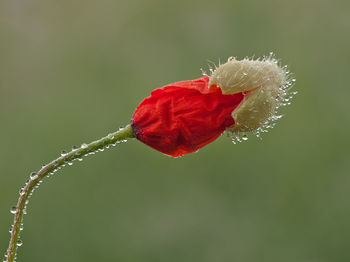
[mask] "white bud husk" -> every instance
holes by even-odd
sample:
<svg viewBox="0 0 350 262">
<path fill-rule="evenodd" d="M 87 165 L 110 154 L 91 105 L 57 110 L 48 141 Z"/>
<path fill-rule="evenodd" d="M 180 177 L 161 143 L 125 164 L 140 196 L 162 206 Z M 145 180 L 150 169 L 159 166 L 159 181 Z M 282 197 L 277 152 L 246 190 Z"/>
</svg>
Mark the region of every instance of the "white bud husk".
<svg viewBox="0 0 350 262">
<path fill-rule="evenodd" d="M 210 77 L 209 86 L 215 85 L 221 88 L 223 94 L 233 94 L 243 92 L 244 98 L 237 108 L 232 112 L 232 116 L 236 124 L 226 129 L 236 135 L 243 132 L 254 132 L 258 134 L 271 126 L 269 122 L 279 118 L 277 115 L 277 109 L 292 97 L 287 95 L 289 90 L 295 80 L 290 78 L 288 71 L 286 66 L 281 67 L 276 59 L 271 55 L 262 59 L 254 60 L 246 58 L 239 61 L 232 57 L 225 63 L 216 68 Z"/>
</svg>

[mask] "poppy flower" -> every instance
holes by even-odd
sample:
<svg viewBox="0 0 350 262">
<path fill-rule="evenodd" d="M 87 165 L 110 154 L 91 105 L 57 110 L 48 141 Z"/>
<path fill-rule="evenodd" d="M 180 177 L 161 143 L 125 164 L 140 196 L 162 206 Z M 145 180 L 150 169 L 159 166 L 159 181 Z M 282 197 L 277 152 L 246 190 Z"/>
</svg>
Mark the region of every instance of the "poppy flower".
<svg viewBox="0 0 350 262">
<path fill-rule="evenodd" d="M 150 96 L 144 99 L 135 110 L 131 123 L 135 137 L 145 144 L 165 154 L 175 157 L 198 151 L 200 148 L 218 138 L 225 130 L 238 137 L 242 132 L 253 132 L 257 134 L 269 126 L 269 122 L 278 118 L 276 111 L 284 102 L 291 84 L 285 67 L 280 67 L 276 59 L 270 56 L 260 60 L 243 59 L 239 61 L 232 57 L 226 63 L 217 67 L 210 76 L 206 76 L 193 80 L 182 81 L 166 85 L 153 91 Z"/>
</svg>

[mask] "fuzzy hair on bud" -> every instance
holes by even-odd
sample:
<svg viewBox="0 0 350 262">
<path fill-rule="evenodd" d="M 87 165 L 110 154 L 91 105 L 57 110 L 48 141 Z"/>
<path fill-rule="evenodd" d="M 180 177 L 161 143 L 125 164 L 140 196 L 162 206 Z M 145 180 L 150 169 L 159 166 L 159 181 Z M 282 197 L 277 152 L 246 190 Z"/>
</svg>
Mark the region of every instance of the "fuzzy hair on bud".
<svg viewBox="0 0 350 262">
<path fill-rule="evenodd" d="M 278 61 L 271 55 L 262 59 L 254 60 L 247 58 L 239 61 L 234 58 L 229 58 L 227 62 L 219 66 L 215 69 L 210 77 L 209 86 L 217 86 L 221 89 L 223 94 L 233 94 L 241 92 L 244 94 L 244 99 L 236 109 L 232 112 L 232 116 L 236 123 L 226 129 L 234 134 L 242 132 L 257 132 L 262 131 L 264 127 L 269 127 L 268 123 L 276 117 L 277 110 L 284 102 L 290 86 L 291 85 L 286 67 L 279 66 Z"/>
</svg>

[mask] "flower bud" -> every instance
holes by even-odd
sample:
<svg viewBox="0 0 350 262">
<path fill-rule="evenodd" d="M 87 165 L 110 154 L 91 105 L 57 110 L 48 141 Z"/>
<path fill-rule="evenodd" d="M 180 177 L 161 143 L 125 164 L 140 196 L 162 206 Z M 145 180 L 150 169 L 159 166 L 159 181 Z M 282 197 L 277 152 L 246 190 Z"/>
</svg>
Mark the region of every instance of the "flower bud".
<svg viewBox="0 0 350 262">
<path fill-rule="evenodd" d="M 291 84 L 285 67 L 281 68 L 275 59 L 270 56 L 261 60 L 244 59 L 240 61 L 232 58 L 226 63 L 217 67 L 210 77 L 206 76 L 198 79 L 178 82 L 164 86 L 153 91 L 150 97 L 145 98 L 136 109 L 132 118 L 132 126 L 137 139 L 157 150 L 171 156 L 175 157 L 194 152 L 214 140 L 225 131 L 229 131 L 235 136 L 239 136 L 241 132 L 253 132 L 257 134 L 270 126 L 269 121 L 279 118 L 276 114 L 277 109 L 287 100 L 286 96 Z"/>
</svg>

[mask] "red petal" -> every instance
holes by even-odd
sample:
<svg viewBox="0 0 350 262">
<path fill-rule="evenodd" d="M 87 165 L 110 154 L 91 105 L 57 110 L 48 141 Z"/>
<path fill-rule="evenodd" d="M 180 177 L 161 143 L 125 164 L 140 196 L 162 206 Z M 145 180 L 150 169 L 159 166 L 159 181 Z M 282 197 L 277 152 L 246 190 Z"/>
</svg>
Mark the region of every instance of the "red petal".
<svg viewBox="0 0 350 262">
<path fill-rule="evenodd" d="M 200 148 L 214 140 L 228 127 L 234 124 L 234 120 L 231 115 L 232 111 L 236 108 L 243 98 L 243 94 L 239 93 L 231 95 L 223 95 L 220 88 L 214 86 L 210 88 L 208 86 L 209 77 L 203 77 L 199 79 L 178 82 L 164 86 L 153 91 L 150 97 L 145 98 L 136 109 L 132 119 L 132 124 L 135 135 L 139 140 L 157 150 L 171 156 L 175 157 L 194 152 Z"/>
</svg>

